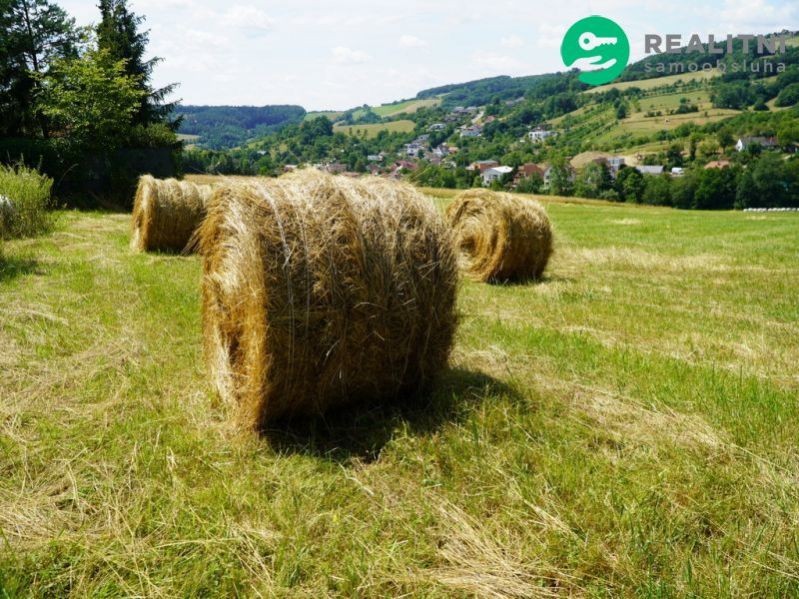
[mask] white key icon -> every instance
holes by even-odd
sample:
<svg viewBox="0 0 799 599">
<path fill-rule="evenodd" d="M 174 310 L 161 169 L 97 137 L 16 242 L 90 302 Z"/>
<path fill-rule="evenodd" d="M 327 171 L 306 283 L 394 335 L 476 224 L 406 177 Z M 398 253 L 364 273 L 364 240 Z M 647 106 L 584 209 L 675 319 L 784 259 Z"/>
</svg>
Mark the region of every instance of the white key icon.
<svg viewBox="0 0 799 599">
<path fill-rule="evenodd" d="M 579 37 L 579 44 L 582 49 L 586 51 L 590 51 L 600 46 L 607 45 L 614 45 L 618 43 L 618 38 L 614 37 L 599 37 L 591 32 L 586 32 Z"/>
</svg>

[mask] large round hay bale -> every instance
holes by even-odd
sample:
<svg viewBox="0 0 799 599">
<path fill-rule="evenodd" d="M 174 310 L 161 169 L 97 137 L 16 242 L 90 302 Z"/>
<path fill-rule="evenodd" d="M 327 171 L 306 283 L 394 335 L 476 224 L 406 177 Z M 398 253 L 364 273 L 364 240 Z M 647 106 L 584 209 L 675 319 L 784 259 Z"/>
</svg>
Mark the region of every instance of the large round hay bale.
<svg viewBox="0 0 799 599">
<path fill-rule="evenodd" d="M 237 425 L 253 430 L 278 417 L 320 413 L 329 408 L 359 401 L 377 401 L 406 397 L 424 389 L 446 365 L 456 327 L 457 264 L 447 228 L 429 201 L 410 186 L 374 181 L 369 183 L 307 171 L 274 180 L 227 182 L 216 189 L 198 237 L 203 261 L 203 325 L 206 356 L 212 380 L 222 398 L 234 408 Z"/>
<path fill-rule="evenodd" d="M 173 179 L 161 180 L 146 175 L 140 178 L 133 209 L 131 247 L 135 251 L 166 251 L 181 252 L 185 250 L 205 215 L 207 204 L 212 192 L 212 187 Z"/>
<path fill-rule="evenodd" d="M 539 202 L 505 193 L 476 189 L 460 193 L 446 211 L 460 257 L 461 268 L 471 276 L 483 282 L 505 282 L 538 279 L 543 275 L 553 251 L 553 236 L 550 222 L 545 210 Z"/>
</svg>

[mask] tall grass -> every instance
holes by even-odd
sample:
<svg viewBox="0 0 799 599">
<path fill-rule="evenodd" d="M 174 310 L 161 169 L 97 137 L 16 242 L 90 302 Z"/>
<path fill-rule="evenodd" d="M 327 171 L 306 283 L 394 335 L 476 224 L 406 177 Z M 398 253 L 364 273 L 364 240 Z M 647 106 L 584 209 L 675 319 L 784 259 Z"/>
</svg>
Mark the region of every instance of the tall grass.
<svg viewBox="0 0 799 599">
<path fill-rule="evenodd" d="M 21 165 L 12 166 L 0 165 L 0 196 L 4 196 L 7 200 L 0 198 L 0 239 L 36 236 L 51 231 L 54 219 L 50 211 L 53 180 L 35 170 Z"/>
</svg>

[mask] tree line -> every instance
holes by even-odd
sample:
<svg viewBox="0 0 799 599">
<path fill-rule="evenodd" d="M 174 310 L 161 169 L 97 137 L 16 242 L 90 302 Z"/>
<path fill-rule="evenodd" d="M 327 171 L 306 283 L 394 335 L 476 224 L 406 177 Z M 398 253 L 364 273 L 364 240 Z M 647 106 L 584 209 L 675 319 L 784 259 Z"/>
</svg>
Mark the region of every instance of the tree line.
<svg viewBox="0 0 799 599">
<path fill-rule="evenodd" d="M 160 58 L 145 58 L 150 35 L 142 28 L 144 19 L 130 10 L 126 0 L 99 0 L 99 22 L 95 27 L 78 26 L 73 18 L 52 0 L 0 0 L 0 162 L 21 161 L 41 168 L 58 182 L 62 193 L 77 192 L 126 197 L 139 171 L 173 173 L 180 146 L 175 135 L 181 121 L 173 116 L 175 105 L 165 100 L 174 89 L 174 85 L 158 88 L 152 85 L 152 73 Z"/>
</svg>

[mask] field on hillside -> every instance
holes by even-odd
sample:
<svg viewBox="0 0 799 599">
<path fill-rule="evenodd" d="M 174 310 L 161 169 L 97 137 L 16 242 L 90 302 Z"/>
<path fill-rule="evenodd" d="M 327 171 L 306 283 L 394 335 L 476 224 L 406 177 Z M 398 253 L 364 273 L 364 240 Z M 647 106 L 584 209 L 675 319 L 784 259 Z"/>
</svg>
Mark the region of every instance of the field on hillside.
<svg viewBox="0 0 799 599">
<path fill-rule="evenodd" d="M 422 108 L 426 108 L 438 106 L 442 100 L 438 98 L 420 100 L 415 99 L 373 107 L 370 109 L 379 116 L 385 118 L 395 117 L 404 114 L 413 114 Z M 305 120 L 309 120 L 321 116 L 325 116 L 334 122 L 340 118 L 344 113 L 343 111 L 318 111 L 316 112 L 310 112 L 306 115 Z M 354 118 L 359 118 L 365 115 L 366 110 L 356 110 L 353 114 Z M 371 131 L 376 125 L 360 125 L 356 127 Z M 386 125 L 381 127 L 390 130 Z M 404 123 L 406 123 L 410 121 L 398 121 Z"/>
<path fill-rule="evenodd" d="M 696 81 L 708 81 L 716 77 L 720 76 L 720 72 L 716 69 L 704 70 L 693 73 L 689 72 L 661 77 L 636 81 L 627 81 L 607 84 L 607 85 L 589 88 L 585 93 L 597 93 L 606 92 L 614 88 L 621 90 L 637 87 L 646 91 L 661 87 L 670 87 L 681 82 L 685 83 Z"/>
<path fill-rule="evenodd" d="M 423 108 L 429 108 L 437 106 L 442 103 L 440 98 L 422 99 L 415 99 L 393 104 L 384 105 L 371 109 L 381 117 L 391 117 L 403 114 L 412 114 Z"/>
<path fill-rule="evenodd" d="M 226 425 L 225 412 L 206 382 L 200 344 L 199 258 L 129 253 L 127 215 L 63 212 L 52 236 L 4 244 L 0 273 L 0 596 L 361 596 L 492 597 L 595 596 L 787 597 L 799 595 L 799 343 L 799 215 L 788 214 L 702 213 L 544 198 L 556 230 L 556 253 L 546 279 L 538 284 L 493 287 L 464 281 L 459 300 L 461 324 L 450 370 L 430 395 L 408 406 L 363 406 L 316 421 L 277 426 L 262 439 L 238 438 Z M 437 192 L 436 205 L 444 208 L 452 194 Z"/>
<path fill-rule="evenodd" d="M 308 121 L 321 116 L 324 116 L 334 122 L 341 117 L 345 113 L 342 111 L 316 111 L 314 112 L 308 112 L 306 115 L 304 120 Z"/>
<path fill-rule="evenodd" d="M 374 138 L 382 131 L 406 133 L 413 131 L 415 127 L 415 123 L 410 120 L 401 120 L 392 122 L 361 125 L 338 125 L 334 127 L 334 132 L 339 133 L 344 133 L 348 135 L 357 136 L 365 135 L 368 138 Z"/>
<path fill-rule="evenodd" d="M 184 143 L 186 148 L 191 149 L 195 147 L 197 143 L 201 140 L 201 136 L 195 135 L 181 134 L 177 134 L 178 140 Z"/>
<path fill-rule="evenodd" d="M 622 148 L 629 152 L 635 151 L 644 152 L 648 144 L 640 144 L 640 136 L 648 136 L 659 131 L 671 131 L 686 123 L 701 125 L 722 120 L 740 114 L 740 111 L 714 108 L 710 98 L 710 88 L 706 87 L 699 89 L 676 89 L 652 90 L 649 95 L 630 103 L 628 117 L 618 120 L 612 107 L 608 106 L 603 109 L 598 109 L 592 106 L 584 107 L 550 122 L 551 125 L 566 131 L 567 135 L 576 136 L 593 147 Z M 683 99 L 696 106 L 699 111 L 683 114 L 667 114 L 671 111 L 676 111 Z M 657 149 L 665 145 L 661 142 L 656 142 Z M 660 111 L 662 116 L 651 116 Z M 656 81 L 664 81 L 674 78 L 664 78 Z"/>
<path fill-rule="evenodd" d="M 629 104 L 628 116 L 620 121 L 611 106 L 599 109 L 592 105 L 585 106 L 568 114 L 549 121 L 550 125 L 583 142 L 589 146 L 615 152 L 644 153 L 662 151 L 670 142 L 651 142 L 641 143 L 644 138 L 660 131 L 671 131 L 686 123 L 701 125 L 722 120 L 737 115 L 739 111 L 714 108 L 710 98 L 710 86 L 686 89 L 683 85 L 698 81 L 706 83 L 720 74 L 713 70 L 664 77 L 650 80 L 616 83 L 590 89 L 582 93 L 591 94 L 617 88 L 622 90 L 637 86 L 649 94 Z M 676 111 L 683 99 L 696 106 L 699 112 L 669 115 L 669 111 Z M 653 116 L 660 111 L 662 116 Z"/>
</svg>

